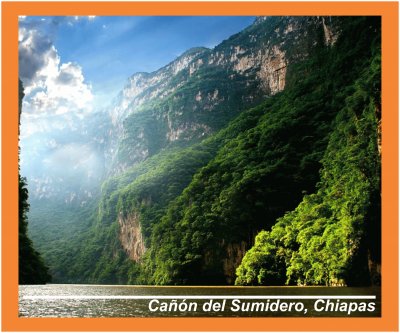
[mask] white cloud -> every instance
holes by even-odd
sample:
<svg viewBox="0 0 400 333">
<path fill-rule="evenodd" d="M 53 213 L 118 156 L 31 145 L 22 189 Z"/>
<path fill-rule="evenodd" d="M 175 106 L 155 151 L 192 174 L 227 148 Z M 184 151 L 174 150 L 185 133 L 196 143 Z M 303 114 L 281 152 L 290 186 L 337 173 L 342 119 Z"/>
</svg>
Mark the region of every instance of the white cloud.
<svg viewBox="0 0 400 333">
<path fill-rule="evenodd" d="M 38 84 L 38 73 L 55 61 L 58 56 L 56 51 L 50 39 L 33 29 L 28 29 L 23 27 L 19 29 L 19 75 L 26 87 L 27 86 Z"/>
<path fill-rule="evenodd" d="M 77 21 L 81 19 L 87 18 L 89 21 L 93 21 L 96 17 L 96 15 L 89 15 L 87 16 L 75 16 L 73 17 L 75 21 Z"/>
<path fill-rule="evenodd" d="M 24 84 L 25 96 L 23 106 L 23 118 L 32 120 L 25 129 L 25 134 L 32 134 L 38 131 L 44 131 L 47 126 L 40 123 L 51 122 L 50 116 L 61 115 L 71 113 L 76 114 L 83 114 L 92 111 L 92 107 L 93 95 L 91 86 L 85 82 L 85 80 L 82 69 L 78 64 L 70 62 L 66 63 L 62 63 L 57 51 L 50 39 L 35 29 L 29 29 L 22 27 L 19 30 L 19 75 Z M 34 116 L 29 118 L 30 115 Z"/>
</svg>

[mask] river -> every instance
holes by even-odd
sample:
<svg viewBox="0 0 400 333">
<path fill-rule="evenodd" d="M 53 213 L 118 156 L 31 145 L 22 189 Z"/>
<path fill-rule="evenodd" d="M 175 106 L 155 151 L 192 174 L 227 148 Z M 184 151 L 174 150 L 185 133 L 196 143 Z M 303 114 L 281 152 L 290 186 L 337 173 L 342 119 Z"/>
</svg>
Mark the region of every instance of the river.
<svg viewBox="0 0 400 333">
<path fill-rule="evenodd" d="M 218 287 L 208 286 L 182 287 L 170 286 L 166 287 L 144 286 L 79 285 L 55 284 L 47 285 L 24 285 L 19 287 L 19 317 L 158 317 L 162 316 L 221 317 L 319 317 L 379 317 L 381 313 L 381 296 L 379 287 L 367 288 L 329 287 Z"/>
</svg>

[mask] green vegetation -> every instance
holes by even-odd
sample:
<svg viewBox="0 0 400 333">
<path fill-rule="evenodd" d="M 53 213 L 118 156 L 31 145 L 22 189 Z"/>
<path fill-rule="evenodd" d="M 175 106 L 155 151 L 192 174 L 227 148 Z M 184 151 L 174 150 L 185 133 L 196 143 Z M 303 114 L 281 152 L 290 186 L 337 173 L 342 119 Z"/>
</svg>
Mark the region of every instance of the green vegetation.
<svg viewBox="0 0 400 333">
<path fill-rule="evenodd" d="M 117 160 L 126 170 L 103 182 L 100 194 L 84 207 L 57 207 L 58 217 L 50 212 L 55 203 L 31 215 L 35 230 L 32 234 L 37 239 L 57 281 L 68 282 L 156 284 L 222 284 L 261 285 L 303 284 L 312 285 L 366 285 L 379 280 L 379 274 L 370 268 L 380 264 L 380 166 L 378 125 L 380 118 L 380 17 L 333 18 L 341 29 L 340 37 L 333 46 L 326 45 L 321 24 L 316 18 L 301 18 L 296 32 L 284 32 L 290 18 L 272 18 L 265 24 L 254 25 L 219 45 L 214 51 L 228 54 L 239 45 L 248 53 L 281 40 L 285 40 L 284 48 L 289 60 L 285 90 L 267 98 L 254 88 L 259 82 L 250 78 L 246 89 L 242 89 L 245 76 L 239 78 L 227 67 L 210 66 L 200 69 L 191 76 L 183 70 L 175 79 L 183 83 L 170 96 L 148 103 L 125 120 L 123 137 L 118 148 Z M 121 242 L 121 221 L 133 217 L 138 221 L 146 250 L 135 262 L 129 259 Z M 208 99 L 217 89 L 220 102 L 207 109 Z M 185 129 L 177 140 L 165 140 L 171 130 Z M 208 63 L 211 52 L 205 51 L 201 56 Z M 69 232 L 56 230 L 63 228 L 67 216 Z M 200 103 L 194 98 L 200 90 L 203 97 Z M 44 240 L 51 234 L 52 243 Z M 46 215 L 45 224 L 41 218 Z"/>
<path fill-rule="evenodd" d="M 370 66 L 353 85 L 343 107 L 337 115 L 332 133 L 322 162 L 321 177 L 316 194 L 306 195 L 296 209 L 288 213 L 277 221 L 270 231 L 263 231 L 258 234 L 253 248 L 248 251 L 237 271 L 236 284 L 251 285 L 299 284 L 304 285 L 335 285 L 339 284 L 356 285 L 368 285 L 376 276 L 368 271 L 368 259 L 378 261 L 380 224 L 380 158 L 378 148 L 378 127 L 380 104 L 380 54 L 375 54 Z"/>
<path fill-rule="evenodd" d="M 28 199 L 28 192 L 26 188 L 26 180 L 19 175 L 19 250 L 19 284 L 43 284 L 50 281 L 51 277 L 48 272 L 48 268 L 44 263 L 39 253 L 35 249 L 30 239 L 27 234 L 28 223 L 27 218 L 27 212 L 29 208 Z"/>
</svg>

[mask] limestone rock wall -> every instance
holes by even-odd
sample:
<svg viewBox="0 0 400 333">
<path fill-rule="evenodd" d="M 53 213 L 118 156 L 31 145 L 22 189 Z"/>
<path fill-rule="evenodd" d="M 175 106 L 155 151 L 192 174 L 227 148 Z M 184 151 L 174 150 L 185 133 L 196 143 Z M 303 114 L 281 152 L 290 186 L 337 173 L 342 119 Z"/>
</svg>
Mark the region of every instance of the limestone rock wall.
<svg viewBox="0 0 400 333">
<path fill-rule="evenodd" d="M 118 221 L 120 227 L 119 238 L 122 246 L 128 255 L 133 261 L 138 262 L 144 254 L 146 250 L 140 224 L 140 217 L 139 213 L 134 212 L 125 217 L 121 214 L 119 214 Z"/>
</svg>

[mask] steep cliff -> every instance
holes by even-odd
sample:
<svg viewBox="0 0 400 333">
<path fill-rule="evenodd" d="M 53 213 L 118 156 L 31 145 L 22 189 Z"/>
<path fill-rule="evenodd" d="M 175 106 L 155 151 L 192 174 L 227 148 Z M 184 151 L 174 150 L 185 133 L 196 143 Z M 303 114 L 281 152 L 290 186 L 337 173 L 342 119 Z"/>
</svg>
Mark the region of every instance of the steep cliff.
<svg viewBox="0 0 400 333">
<path fill-rule="evenodd" d="M 191 49 L 166 66 L 152 73 L 140 73 L 134 74 L 109 110 L 114 126 L 112 138 L 108 152 L 111 163 L 112 174 L 116 174 L 170 146 L 186 146 L 202 140 L 223 127 L 243 110 L 259 103 L 263 98 L 276 94 L 284 89 L 287 78 L 287 67 L 289 63 L 295 63 L 306 57 L 323 43 L 332 44 L 337 37 L 337 19 L 308 17 L 271 17 L 263 19 L 259 19 L 251 26 L 212 49 L 200 48 Z M 324 31 L 328 34 L 329 40 L 324 40 Z"/>
<path fill-rule="evenodd" d="M 124 123 L 125 136 L 119 144 L 123 148 L 125 139 L 130 138 L 133 160 L 125 165 L 140 163 L 103 187 L 102 205 L 109 214 L 105 221 L 119 214 L 137 214 L 139 225 L 134 226 L 134 233 L 141 229 L 144 237 L 146 252 L 141 254 L 139 264 L 144 267 L 139 280 L 149 283 L 232 283 L 235 278 L 235 271 L 245 252 L 252 246 L 256 232 L 271 226 L 277 218 L 286 211 L 294 208 L 304 193 L 314 191 L 331 121 L 338 110 L 335 106 L 343 102 L 343 97 L 338 92 L 351 85 L 361 69 L 363 57 L 368 58 L 368 52 L 359 47 L 355 56 L 350 53 L 337 61 L 336 56 L 344 53 L 349 41 L 338 42 L 342 29 L 350 29 L 352 20 L 327 17 L 297 18 L 258 18 L 254 25 L 211 50 L 202 49 L 192 57 L 179 59 L 166 67 L 172 76 L 175 63 L 183 64 L 179 72 L 181 86 L 172 87 L 165 95 L 159 94 L 149 108 L 141 99 L 141 107 L 131 110 Z M 172 157 L 165 148 L 187 146 L 207 137 L 201 144 Z M 350 77 L 342 78 L 335 68 L 346 62 L 353 65 Z M 239 112 L 243 112 L 230 126 L 214 135 L 223 116 L 225 122 Z M 266 104 L 248 112 L 239 111 L 258 102 L 267 96 L 271 96 Z M 187 178 L 177 181 L 174 177 L 182 171 L 180 165 L 185 165 Z M 135 127 L 145 116 L 152 126 Z M 142 157 L 154 168 L 151 172 L 140 164 Z M 271 98 L 286 87 L 289 91 L 275 99 Z M 137 136 L 136 141 L 126 132 L 133 129 Z M 228 103 L 233 94 L 238 97 L 234 105 Z M 229 92 L 224 84 L 232 81 Z M 164 155 L 157 155 L 158 149 L 164 149 Z M 159 145 L 154 145 L 154 137 L 159 138 Z M 199 158 L 198 151 L 208 151 Z M 189 156 L 197 162 L 188 164 Z M 202 132 L 200 137 L 195 137 L 198 129 Z M 303 136 L 301 140 L 288 133 Z M 205 90 L 205 81 L 212 89 Z M 138 147 L 147 147 L 144 154 Z M 157 164 L 169 166 L 157 169 Z M 166 168 L 176 171 L 166 173 Z M 206 111 L 207 117 L 200 117 Z"/>
<path fill-rule="evenodd" d="M 90 227 L 81 234 L 80 243 L 70 251 L 75 259 L 64 280 L 81 282 L 165 284 L 225 284 L 235 282 L 237 267 L 245 267 L 247 262 L 258 269 L 256 276 L 251 270 L 248 283 L 246 269 L 238 272 L 246 277 L 237 281 L 242 284 L 283 284 L 290 273 L 281 252 L 269 254 L 262 230 L 281 230 L 277 226 L 287 212 L 295 211 L 308 194 L 320 192 L 321 168 L 325 167 L 327 148 L 332 148 L 331 136 L 348 121 L 337 117 L 348 102 L 360 103 L 365 93 L 353 98 L 354 91 L 362 84 L 360 79 L 379 53 L 380 20 L 372 17 L 260 17 L 251 26 L 212 49 L 200 48 L 191 49 L 166 66 L 152 73 L 137 73 L 130 77 L 126 86 L 106 112 L 105 118 L 110 119 L 103 144 L 106 169 L 95 212 L 90 215 Z M 354 229 L 358 234 L 341 234 L 342 245 L 355 239 L 370 244 L 350 251 L 346 263 L 355 260 L 356 264 L 346 266 L 348 277 L 357 269 L 379 277 L 379 241 L 376 235 L 380 223 L 366 227 L 379 213 L 379 190 L 375 185 L 379 182 L 374 178 L 374 186 L 365 188 L 373 204 Z M 258 243 L 266 255 L 242 260 L 246 253 L 258 253 Z M 371 137 L 379 149 L 379 125 Z M 376 93 L 380 88 L 375 75 L 371 81 Z M 379 158 L 371 168 L 375 178 L 379 165 Z M 336 283 L 344 277 L 332 274 L 331 282 Z M 381 105 L 376 98 L 374 109 L 377 115 Z M 307 227 L 298 223 L 299 235 Z M 364 129 L 369 132 L 374 127 L 371 122 Z M 297 283 L 293 273 L 290 284 Z M 295 276 L 302 281 L 301 272 Z M 320 284 L 322 280 L 315 281 L 310 284 Z M 358 205 L 349 199 L 349 205 Z"/>
<path fill-rule="evenodd" d="M 146 249 L 145 249 L 142 231 L 139 221 L 140 217 L 139 214 L 134 212 L 134 213 L 124 218 L 121 214 L 118 218 L 118 222 L 120 227 L 119 238 L 122 246 L 128 255 L 133 261 L 138 262 L 142 257 Z"/>
<path fill-rule="evenodd" d="M 373 284 L 380 284 L 380 245 L 378 240 L 380 233 L 380 156 L 377 138 L 378 134 L 377 130 L 380 120 L 377 116 L 376 106 L 380 104 L 380 91 L 376 89 L 380 82 L 380 54 L 376 53 L 372 58 L 369 65 L 365 67 L 335 119 L 332 132 L 322 161 L 321 178 L 315 193 L 305 196 L 295 210 L 288 212 L 273 225 L 270 231 L 261 231 L 257 237 L 255 245 L 247 253 L 237 271 L 237 284 L 247 285 L 268 284 L 335 285 L 347 285 L 352 286 Z"/>
</svg>

